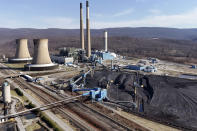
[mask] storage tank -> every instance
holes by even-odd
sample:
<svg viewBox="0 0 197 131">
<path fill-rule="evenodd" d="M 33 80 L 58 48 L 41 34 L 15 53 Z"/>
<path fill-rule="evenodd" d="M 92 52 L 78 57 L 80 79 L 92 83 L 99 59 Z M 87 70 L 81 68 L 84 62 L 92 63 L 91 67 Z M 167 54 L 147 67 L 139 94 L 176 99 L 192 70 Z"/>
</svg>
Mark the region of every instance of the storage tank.
<svg viewBox="0 0 197 131">
<path fill-rule="evenodd" d="M 2 90 L 3 99 L 4 103 L 8 104 L 11 103 L 11 99 L 10 86 L 8 82 L 4 82 L 2 86 L 2 88 L 3 92 Z"/>
<path fill-rule="evenodd" d="M 52 63 L 49 53 L 48 48 L 48 39 L 35 39 L 33 40 L 34 42 L 34 55 L 33 59 L 32 64 L 29 64 L 25 65 L 25 70 L 34 71 L 48 70 L 57 68 L 59 66 L 56 64 Z"/>
<path fill-rule="evenodd" d="M 28 48 L 28 40 L 26 39 L 16 39 L 17 48 L 16 49 L 16 53 L 14 58 L 10 58 L 9 61 L 9 63 L 27 63 L 32 61 L 32 57 L 30 55 Z"/>
</svg>

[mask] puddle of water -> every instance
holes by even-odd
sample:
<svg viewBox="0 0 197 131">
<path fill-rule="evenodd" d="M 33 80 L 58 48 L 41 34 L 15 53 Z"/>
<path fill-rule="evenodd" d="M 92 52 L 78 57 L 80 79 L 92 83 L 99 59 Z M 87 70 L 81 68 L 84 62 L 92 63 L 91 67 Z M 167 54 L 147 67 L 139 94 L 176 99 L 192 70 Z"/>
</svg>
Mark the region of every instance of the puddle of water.
<svg viewBox="0 0 197 131">
<path fill-rule="evenodd" d="M 33 130 L 36 131 L 48 131 L 43 127 L 42 127 L 39 129 Z"/>
<path fill-rule="evenodd" d="M 197 79 L 197 75 L 193 75 L 183 74 L 179 76 L 179 78 L 192 79 Z"/>
<path fill-rule="evenodd" d="M 28 114 L 24 116 L 26 120 L 27 119 L 28 121 L 28 119 L 32 119 L 36 118 L 36 115 L 32 114 Z"/>
</svg>

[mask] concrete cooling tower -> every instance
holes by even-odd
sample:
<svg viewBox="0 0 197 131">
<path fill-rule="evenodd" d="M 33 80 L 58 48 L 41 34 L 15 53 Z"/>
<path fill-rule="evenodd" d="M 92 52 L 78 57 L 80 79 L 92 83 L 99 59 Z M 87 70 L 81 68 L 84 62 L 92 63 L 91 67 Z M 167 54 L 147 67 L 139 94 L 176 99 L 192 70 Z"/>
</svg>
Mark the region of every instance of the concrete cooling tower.
<svg viewBox="0 0 197 131">
<path fill-rule="evenodd" d="M 28 48 L 28 40 L 26 39 L 16 39 L 17 49 L 16 48 L 16 53 L 14 58 L 10 58 L 9 61 L 11 63 L 27 63 L 32 61 L 32 57 L 30 55 Z"/>
<path fill-rule="evenodd" d="M 32 64 L 29 64 L 25 65 L 25 70 L 34 71 L 48 70 L 57 68 L 59 66 L 56 64 L 52 63 L 52 61 L 51 61 L 48 49 L 48 39 L 34 39 L 34 55 L 33 59 Z"/>
</svg>

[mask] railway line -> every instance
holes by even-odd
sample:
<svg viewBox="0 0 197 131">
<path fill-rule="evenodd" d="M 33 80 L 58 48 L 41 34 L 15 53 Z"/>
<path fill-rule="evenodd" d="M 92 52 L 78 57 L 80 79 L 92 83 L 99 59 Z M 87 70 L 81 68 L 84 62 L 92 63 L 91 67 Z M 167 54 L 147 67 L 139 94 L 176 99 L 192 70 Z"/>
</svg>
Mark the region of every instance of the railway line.
<svg viewBox="0 0 197 131">
<path fill-rule="evenodd" d="M 17 78 L 13 80 L 15 81 L 13 82 L 16 82 L 23 90 L 28 89 L 35 94 L 41 99 L 42 99 L 42 102 L 46 103 L 53 102 L 57 101 L 57 98 L 52 97 L 44 91 L 39 88 L 33 87 L 31 87 L 27 84 L 26 84 L 23 82 L 18 78 Z M 56 110 L 57 111 L 61 114 L 61 116 L 72 122 L 72 124 L 76 127 L 80 128 L 82 130 L 94 130 L 95 128 L 94 129 L 89 126 L 88 126 L 84 123 L 83 122 L 79 122 L 79 120 L 74 119 L 72 115 L 71 117 L 71 113 L 66 112 L 63 108 L 59 107 L 57 107 Z M 2 73 L 6 75 L 11 75 L 16 73 L 7 69 L 5 69 L 1 71 Z"/>
<path fill-rule="evenodd" d="M 125 125 L 123 125 L 109 117 L 87 106 L 84 105 L 86 104 L 78 103 L 70 103 L 70 107 L 73 110 L 68 109 L 69 108 L 64 108 L 60 107 L 56 108 L 56 111 L 60 112 L 65 118 L 69 119 L 75 126 L 80 127 L 80 129 L 87 130 L 91 130 L 100 129 L 107 130 L 111 129 L 118 130 L 132 130 L 132 128 L 130 128 Z M 41 89 L 37 87 L 31 87 L 26 83 L 22 82 L 20 78 L 16 78 L 14 81 L 17 83 L 24 89 L 26 88 L 30 90 L 40 98 L 44 101 L 44 103 L 54 102 L 58 100 L 58 98 L 50 95 Z M 78 120 L 73 119 L 73 114 L 72 117 L 70 113 L 67 112 L 70 110 L 71 112 L 76 111 L 74 112 L 78 114 L 77 115 L 84 118 L 87 123 L 91 123 L 88 125 L 76 118 Z M 16 73 L 12 72 L 5 70 L 6 74 L 11 75 Z M 92 118 L 90 118 L 89 114 L 85 113 L 88 109 L 90 114 L 91 112 L 95 113 L 91 115 Z M 93 116 L 99 118 L 100 116 L 100 121 L 99 121 L 96 119 L 92 119 L 93 117 Z M 104 120 L 109 122 L 107 123 L 100 123 L 102 122 L 99 122 Z M 82 114 L 81 110 L 79 113 L 78 110 L 83 109 L 84 111 Z M 93 126 L 98 128 L 91 128 L 91 129 L 88 127 L 94 127 L 90 125 L 95 125 Z M 67 109 L 68 110 L 66 112 L 65 109 Z M 75 109 L 73 109 L 74 106 Z M 79 108 L 81 109 L 76 109 Z M 75 108 L 76 107 L 78 108 Z"/>
<path fill-rule="evenodd" d="M 74 103 L 70 103 L 65 105 L 68 107 L 58 107 L 55 109 L 59 114 L 60 112 L 61 116 L 69 120 L 75 127 L 80 128 L 80 130 L 92 130 L 90 129 L 96 130 L 100 129 L 104 130 L 108 130 L 110 128 L 116 130 L 132 130 L 134 129 L 118 122 L 112 118 L 108 116 L 103 113 L 89 107 L 85 104 L 77 102 Z M 24 82 L 21 81 L 20 78 L 17 78 L 16 81 L 23 89 L 26 88 L 30 90 L 35 94 L 45 103 L 54 102 L 58 100 L 58 99 L 51 95 L 47 92 L 37 87 L 32 87 L 28 84 Z M 179 125 L 180 124 L 171 123 L 171 122 L 152 117 L 146 115 L 135 111 L 129 110 L 128 108 L 124 108 L 123 110 L 130 113 L 143 118 L 169 126 L 177 129 L 189 131 L 195 131 L 196 129 Z M 96 119 L 92 119 L 87 113 L 83 113 L 86 111 L 90 111 L 88 112 L 89 114 L 93 113 L 92 115 L 98 119 L 107 121 L 107 123 L 103 123 L 98 121 L 96 121 Z M 2 72 L 5 74 L 10 75 L 15 74 L 15 72 L 11 70 L 6 69 L 1 71 Z M 83 110 L 84 112 L 80 112 L 79 110 Z M 73 117 L 74 115 L 72 114 L 75 114 L 75 117 Z M 113 125 L 110 124 L 113 123 Z M 145 127 L 144 130 L 146 130 Z M 82 119 L 79 118 L 81 117 Z"/>
<path fill-rule="evenodd" d="M 18 79 L 16 79 L 15 82 L 23 89 L 28 89 L 38 97 L 39 97 L 40 100 L 44 103 L 51 103 L 57 101 L 58 99 L 51 96 L 44 91 L 39 88 L 35 87 L 32 87 Z M 74 119 L 72 115 L 71 117 L 71 113 L 69 113 L 63 110 L 65 109 L 61 107 L 58 107 L 54 110 L 57 112 L 60 114 L 61 114 L 62 117 L 67 119 L 72 122 L 75 126 L 80 127 L 80 129 L 87 130 L 91 129 L 87 127 L 87 124 L 86 126 L 83 122 L 83 124 L 80 122 L 78 122 L 79 120 Z"/>
<path fill-rule="evenodd" d="M 66 104 L 66 107 L 59 107 L 54 110 L 58 112 L 70 121 L 75 125 L 81 129 L 90 130 L 89 126 L 90 127 L 93 127 L 90 129 L 97 130 L 99 129 L 106 130 L 112 129 L 117 130 L 132 130 L 132 128 L 125 125 L 123 125 L 118 122 L 117 122 L 111 118 L 106 116 L 106 115 L 99 112 L 89 107 L 84 104 L 78 102 L 72 103 Z M 23 89 L 27 88 L 30 90 L 40 98 L 42 102 L 47 103 L 49 103 L 57 101 L 59 99 L 47 93 L 41 89 L 37 87 L 32 87 L 27 84 L 26 84 L 19 79 L 17 78 L 15 82 L 17 82 Z M 73 114 L 77 114 L 78 117 L 73 117 L 72 113 Z M 82 118 L 84 122 L 82 122 Z M 101 122 L 104 121 L 106 122 Z M 64 98 L 66 98 L 65 96 Z M 90 114 L 92 115 L 89 115 Z M 74 118 L 76 119 L 73 119 Z M 101 120 L 98 120 L 99 119 Z"/>
</svg>

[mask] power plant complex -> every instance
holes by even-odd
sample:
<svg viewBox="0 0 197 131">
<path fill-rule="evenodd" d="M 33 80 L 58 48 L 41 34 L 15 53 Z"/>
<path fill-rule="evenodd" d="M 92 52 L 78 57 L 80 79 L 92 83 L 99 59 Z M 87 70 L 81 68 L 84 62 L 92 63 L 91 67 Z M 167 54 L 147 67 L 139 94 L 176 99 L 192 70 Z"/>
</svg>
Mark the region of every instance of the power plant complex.
<svg viewBox="0 0 197 131">
<path fill-rule="evenodd" d="M 15 57 L 9 59 L 9 63 L 29 63 L 25 65 L 24 68 L 27 71 L 36 71 L 49 70 L 58 68 L 58 65 L 53 63 L 52 63 L 48 49 L 48 39 L 33 39 L 34 47 L 33 59 L 30 55 L 28 48 L 28 40 L 26 39 L 17 39 L 16 42 L 17 46 L 16 53 Z M 82 56 L 83 55 L 83 57 L 82 59 L 86 59 L 84 60 L 90 59 L 91 55 L 91 44 L 90 27 L 89 8 L 89 3 L 90 2 L 86 1 L 86 40 L 84 35 L 83 16 L 83 6 L 81 2 L 80 5 L 80 41 L 82 53 L 80 56 Z M 105 30 L 105 51 L 107 51 L 107 33 Z M 87 51 L 87 53 L 85 57 L 83 54 L 86 53 Z M 55 58 L 60 59 L 60 58 L 55 57 Z M 86 46 L 85 44 L 86 42 Z"/>
<path fill-rule="evenodd" d="M 132 131 L 136 130 L 143 131 L 149 131 L 151 130 L 158 131 L 162 130 L 167 131 L 174 131 L 196 129 L 197 122 L 196 113 L 196 95 L 195 95 L 197 84 L 194 80 L 178 78 L 178 71 L 173 67 L 175 63 L 167 65 L 167 61 L 161 61 L 156 58 L 143 58 L 120 56 L 130 52 L 130 48 L 124 47 L 120 50 L 115 50 L 116 45 L 110 44 L 117 40 L 126 39 L 128 38 L 118 36 L 118 39 L 113 39 L 112 34 L 110 29 L 101 29 L 99 36 L 95 38 L 91 34 L 90 25 L 90 10 L 89 2 L 86 0 L 86 9 L 84 15 L 86 19 L 83 16 L 83 4 L 80 2 L 80 27 L 77 38 L 71 36 L 71 45 L 74 46 L 75 42 L 79 48 L 73 47 L 64 47 L 61 40 L 57 40 L 51 37 L 46 38 L 41 34 L 42 38 L 30 36 L 33 39 L 16 39 L 16 52 L 14 58 L 5 59 L 5 55 L 0 61 L 0 86 L 2 94 L 0 104 L 0 131 L 7 130 L 18 131 L 41 130 L 72 131 L 77 130 L 88 131 L 101 130 L 106 131 L 110 130 L 119 131 Z M 187 67 L 178 63 L 178 68 L 181 67 L 181 72 Z M 28 44 L 33 43 L 33 48 L 28 49 Z M 124 50 L 121 55 L 114 53 L 119 51 Z M 94 47 L 95 43 L 99 43 L 98 49 Z M 188 123 L 189 118 L 192 118 L 192 122 Z M 54 44 L 61 43 L 61 47 Z M 193 67 L 188 73 L 194 71 Z M 54 50 L 50 49 L 55 46 Z M 182 107 L 187 108 L 185 111 Z M 85 27 L 83 23 L 87 23 Z M 91 44 L 91 36 L 93 38 Z"/>
<path fill-rule="evenodd" d="M 35 39 L 33 40 L 34 46 L 33 59 L 30 55 L 28 48 L 28 40 L 26 39 L 17 39 L 16 42 L 17 46 L 16 53 L 15 57 L 9 59 L 9 63 L 26 63 L 28 64 L 24 65 L 24 70 L 29 71 L 37 71 L 50 70 L 58 68 L 57 64 L 52 63 L 51 59 L 52 58 L 54 62 L 60 61 L 57 63 L 66 63 L 62 61 L 68 59 L 60 56 L 51 56 L 51 58 L 48 50 L 48 39 Z M 110 54 L 112 53 L 108 52 L 108 41 L 107 39 L 108 35 L 106 29 L 104 32 L 104 42 L 103 40 L 104 46 L 104 51 L 97 51 L 92 52 L 91 47 L 91 37 L 90 26 L 89 7 L 89 3 L 90 2 L 86 1 L 86 39 L 84 34 L 83 17 L 83 5 L 84 4 L 80 3 L 80 40 L 81 48 L 80 50 L 76 50 L 77 54 L 77 58 L 73 58 L 81 61 L 89 61 L 89 62 L 97 60 L 101 57 L 103 57 L 101 59 L 105 60 L 110 59 L 110 60 L 114 58 L 114 57 L 115 56 Z M 72 58 L 68 58 L 70 61 L 71 59 Z M 69 56 L 67 55 L 66 57 L 71 57 Z M 75 54 L 71 55 L 73 57 L 74 55 Z M 68 53 L 71 54 L 71 53 L 72 52 Z"/>
</svg>

